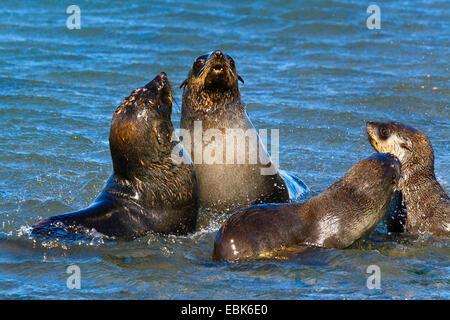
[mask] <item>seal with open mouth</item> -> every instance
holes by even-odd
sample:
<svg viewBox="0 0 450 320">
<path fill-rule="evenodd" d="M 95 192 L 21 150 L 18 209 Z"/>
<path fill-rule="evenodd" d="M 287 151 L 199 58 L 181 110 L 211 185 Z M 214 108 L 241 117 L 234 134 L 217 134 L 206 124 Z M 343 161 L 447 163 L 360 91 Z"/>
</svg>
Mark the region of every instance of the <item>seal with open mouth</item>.
<svg viewBox="0 0 450 320">
<path fill-rule="evenodd" d="M 183 145 L 189 150 L 195 168 L 199 189 L 199 199 L 201 207 L 224 211 L 232 211 L 251 204 L 288 201 L 290 190 L 274 165 L 266 151 L 260 137 L 251 122 L 242 103 L 238 83 L 244 80 L 238 75 L 233 58 L 219 50 L 215 50 L 211 53 L 199 56 L 191 67 L 188 77 L 181 85 L 184 89 L 182 104 L 181 129 L 186 130 L 191 138 L 188 142 L 183 136 Z M 289 184 L 295 185 L 300 192 L 304 192 L 307 188 L 298 178 L 290 179 Z M 214 161 L 208 162 L 204 155 L 214 148 Z M 200 132 L 200 137 L 198 137 L 197 127 Z M 242 141 L 239 146 L 237 140 Z M 207 137 L 208 132 L 213 134 Z"/>
<path fill-rule="evenodd" d="M 331 248 L 346 248 L 372 231 L 382 219 L 392 198 L 395 186 L 400 176 L 400 163 L 395 156 L 384 154 L 376 154 L 368 158 L 360 161 L 349 169 L 347 173 L 337 182 L 320 194 L 306 202 L 298 204 L 267 204 L 253 206 L 237 211 L 224 223 L 217 235 L 214 245 L 213 260 L 220 261 L 241 261 L 273 256 L 278 252 L 291 248 L 313 246 Z"/>
<path fill-rule="evenodd" d="M 366 123 L 366 128 L 371 145 L 379 152 L 388 152 L 398 157 L 402 164 L 402 175 L 399 182 L 399 190 L 396 195 L 396 203 L 391 208 L 387 221 L 388 232 L 408 232 L 413 233 L 428 232 L 436 236 L 450 235 L 450 199 L 436 179 L 434 169 L 434 154 L 432 146 L 427 136 L 421 131 L 397 122 L 370 122 Z"/>
<path fill-rule="evenodd" d="M 166 74 L 162 72 L 144 87 L 136 89 L 122 102 L 113 115 L 109 138 L 114 173 L 110 177 L 99 195 L 91 206 L 80 211 L 54 216 L 46 219 L 33 227 L 32 234 L 49 236 L 61 234 L 61 229 L 71 233 L 89 233 L 93 229 L 107 236 L 125 239 L 132 239 L 144 235 L 150 231 L 162 233 L 185 234 L 194 230 L 198 211 L 198 200 L 196 190 L 196 181 L 192 165 L 187 163 L 178 165 L 172 161 L 172 151 L 177 143 L 173 138 L 173 128 L 171 120 L 172 102 L 172 93 Z"/>
</svg>

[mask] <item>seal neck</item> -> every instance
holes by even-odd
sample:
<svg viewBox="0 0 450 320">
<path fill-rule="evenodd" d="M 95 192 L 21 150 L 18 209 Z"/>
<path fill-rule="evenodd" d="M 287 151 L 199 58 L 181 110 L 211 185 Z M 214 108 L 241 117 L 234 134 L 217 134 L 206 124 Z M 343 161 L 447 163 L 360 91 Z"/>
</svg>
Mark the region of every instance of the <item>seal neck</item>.
<svg viewBox="0 0 450 320">
<path fill-rule="evenodd" d="M 141 168 L 147 172 L 139 171 L 133 171 L 131 175 L 123 176 L 114 172 L 114 175 L 107 181 L 104 191 L 107 193 L 129 199 L 145 207 L 155 207 L 170 203 L 174 204 L 179 202 L 186 203 L 185 201 L 192 198 L 195 178 L 191 165 L 176 165 L 172 163 L 153 163 L 146 167 Z"/>
<path fill-rule="evenodd" d="M 237 83 L 236 86 L 226 90 L 197 90 L 188 84 L 185 88 L 183 95 L 183 101 L 182 112 L 193 112 L 199 114 L 209 115 L 216 118 L 221 113 L 239 112 L 244 110 L 241 99 L 241 97 Z"/>
<path fill-rule="evenodd" d="M 413 183 L 426 179 L 435 180 L 434 161 L 433 150 L 431 149 L 422 154 L 415 154 L 408 160 L 403 162 L 401 168 L 401 177 L 399 185 L 399 188 L 404 188 Z"/>
<path fill-rule="evenodd" d="M 113 163 L 114 174 L 125 179 L 132 180 L 136 177 L 142 180 L 149 177 L 153 168 L 163 166 L 169 167 L 174 164 L 171 156 L 172 154 L 173 144 L 170 139 L 174 129 L 170 126 L 168 134 L 161 134 L 159 139 L 151 135 L 152 132 L 138 137 L 133 143 L 119 143 L 110 137 L 110 150 Z"/>
</svg>

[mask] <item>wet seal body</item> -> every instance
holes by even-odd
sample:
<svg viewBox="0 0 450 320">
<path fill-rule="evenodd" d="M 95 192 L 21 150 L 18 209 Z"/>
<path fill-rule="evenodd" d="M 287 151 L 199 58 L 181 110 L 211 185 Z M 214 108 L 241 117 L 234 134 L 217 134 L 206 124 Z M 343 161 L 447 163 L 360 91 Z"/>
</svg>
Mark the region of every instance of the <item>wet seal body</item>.
<svg viewBox="0 0 450 320">
<path fill-rule="evenodd" d="M 232 215 L 223 225 L 219 231 L 214 244 L 213 260 L 220 261 L 237 261 L 248 260 L 270 256 L 270 253 L 301 246 L 311 246 L 331 248 L 346 248 L 375 228 L 385 214 L 393 195 L 395 185 L 398 181 L 400 174 L 400 163 L 394 156 L 383 154 L 376 154 L 368 158 L 360 161 L 356 164 L 337 182 L 320 194 L 306 202 L 298 204 L 269 204 L 252 206 L 241 210 Z"/>
<path fill-rule="evenodd" d="M 150 231 L 164 233 L 185 234 L 194 230 L 198 211 L 198 202 L 195 175 L 191 164 L 175 165 L 171 158 L 172 150 L 178 145 L 173 140 L 173 127 L 170 119 L 172 107 L 172 95 L 170 86 L 165 73 L 160 73 L 144 87 L 136 89 L 122 102 L 113 115 L 109 139 L 114 172 L 106 183 L 102 191 L 90 207 L 79 211 L 50 217 L 33 227 L 32 235 L 56 235 L 62 230 L 81 234 L 88 233 L 93 229 L 107 236 L 126 239 L 132 239 L 144 235 Z"/>
<path fill-rule="evenodd" d="M 421 131 L 397 122 L 367 122 L 366 127 L 371 145 L 379 152 L 388 152 L 398 157 L 402 164 L 402 173 L 396 195 L 387 218 L 387 225 L 388 231 L 397 233 L 404 232 L 415 233 L 428 232 L 436 236 L 450 235 L 450 202 L 449 198 L 436 179 L 434 169 L 434 153 L 428 137 Z"/>
<path fill-rule="evenodd" d="M 216 210 L 222 210 L 233 211 L 244 206 L 251 204 L 288 201 L 289 192 L 285 182 L 274 166 L 246 112 L 245 107 L 242 102 L 238 84 L 239 80 L 243 82 L 242 78 L 237 73 L 234 60 L 229 56 L 218 50 L 198 57 L 190 70 L 188 77 L 182 84 L 184 88 L 182 104 L 181 129 L 186 130 L 193 139 L 187 141 L 183 137 L 183 144 L 190 152 L 195 168 L 199 189 L 199 199 L 201 207 Z M 256 147 L 251 155 L 250 147 L 245 149 L 245 163 L 240 163 L 234 160 L 231 164 L 226 158 L 227 153 L 231 152 L 235 154 L 243 150 L 232 150 L 226 146 L 219 151 L 224 153 L 219 155 L 219 159 L 213 163 L 207 163 L 202 158 L 202 150 L 207 150 L 217 141 L 212 139 L 199 138 L 201 147 L 200 153 L 196 152 L 194 144 L 196 123 L 201 126 L 200 131 L 215 130 L 223 141 L 227 140 L 227 130 L 241 130 L 255 137 L 255 143 Z M 254 163 L 249 162 L 250 156 L 258 154 L 258 160 Z M 306 186 L 300 182 L 302 192 L 306 191 Z M 299 184 L 295 180 L 291 183 Z M 265 169 L 267 173 L 262 173 Z"/>
</svg>

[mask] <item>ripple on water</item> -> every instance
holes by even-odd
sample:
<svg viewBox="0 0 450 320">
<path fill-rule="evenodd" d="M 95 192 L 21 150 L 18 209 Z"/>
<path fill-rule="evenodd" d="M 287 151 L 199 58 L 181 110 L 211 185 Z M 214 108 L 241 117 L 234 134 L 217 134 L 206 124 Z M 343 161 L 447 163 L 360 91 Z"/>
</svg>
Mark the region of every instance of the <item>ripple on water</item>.
<svg viewBox="0 0 450 320">
<path fill-rule="evenodd" d="M 368 30 L 365 25 L 367 4 L 356 1 L 322 1 L 318 2 L 272 1 L 265 3 L 241 3 L 235 0 L 220 4 L 187 0 L 175 3 L 147 2 L 128 4 L 113 0 L 98 6 L 82 3 L 82 30 L 65 29 L 65 6 L 57 1 L 37 2 L 4 0 L 0 28 L 0 219 L 0 297 L 11 299 L 98 299 L 161 298 L 314 299 L 383 298 L 410 299 L 449 298 L 448 240 L 388 236 L 382 226 L 370 237 L 347 250 L 311 249 L 285 259 L 237 264 L 211 262 L 212 247 L 218 229 L 230 213 L 201 212 L 196 233 L 182 237 L 151 235 L 132 242 L 111 241 L 98 236 L 95 241 L 32 240 L 28 229 L 42 218 L 87 207 L 98 194 L 112 170 L 108 141 L 110 121 L 114 109 L 134 88 L 145 85 L 158 71 L 166 71 L 173 87 L 176 105 L 172 115 L 175 125 L 179 125 L 182 92 L 179 88 L 196 56 L 219 47 L 232 55 L 245 82 L 241 87 L 243 99 L 256 129 L 280 129 L 280 168 L 300 177 L 316 194 L 337 180 L 356 162 L 372 153 L 364 128 L 367 120 L 398 120 L 421 129 L 431 137 L 436 157 L 436 176 L 446 191 L 450 185 L 448 170 L 449 109 L 448 104 L 448 20 L 441 18 L 448 8 L 447 1 L 422 1 L 400 6 L 393 1 L 383 2 L 382 30 Z M 371 264 L 379 265 L 382 271 L 382 290 L 368 290 L 366 267 Z M 67 290 L 67 266 L 77 264 L 82 271 L 82 290 Z"/>
</svg>

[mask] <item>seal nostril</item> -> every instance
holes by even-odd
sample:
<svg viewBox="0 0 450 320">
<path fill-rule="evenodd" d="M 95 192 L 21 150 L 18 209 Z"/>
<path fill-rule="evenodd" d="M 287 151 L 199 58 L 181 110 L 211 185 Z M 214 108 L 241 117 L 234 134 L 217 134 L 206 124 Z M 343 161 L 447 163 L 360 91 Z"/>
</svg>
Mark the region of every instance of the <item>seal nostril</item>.
<svg viewBox="0 0 450 320">
<path fill-rule="evenodd" d="M 221 58 L 223 57 L 223 53 L 219 50 L 217 50 L 214 52 L 214 56 L 217 58 Z"/>
</svg>

